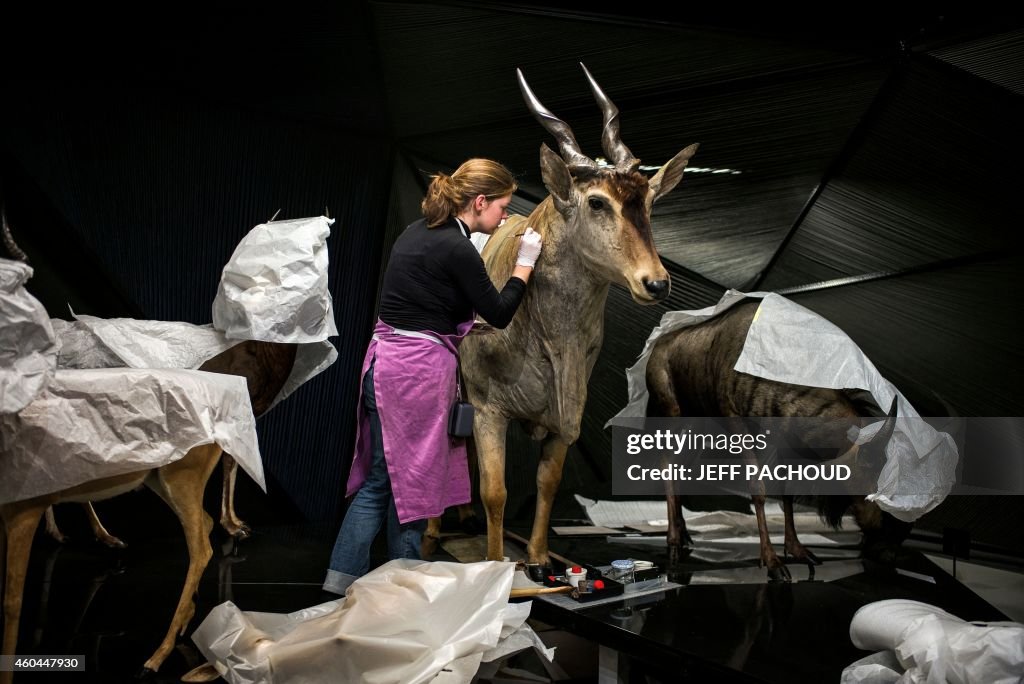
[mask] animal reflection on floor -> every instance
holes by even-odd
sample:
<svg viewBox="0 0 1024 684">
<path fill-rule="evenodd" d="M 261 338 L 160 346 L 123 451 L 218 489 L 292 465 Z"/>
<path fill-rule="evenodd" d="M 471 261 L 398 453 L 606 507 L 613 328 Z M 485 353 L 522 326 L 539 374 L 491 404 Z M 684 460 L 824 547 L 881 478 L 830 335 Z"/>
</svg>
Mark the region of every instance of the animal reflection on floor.
<svg viewBox="0 0 1024 684">
<path fill-rule="evenodd" d="M 97 543 L 85 543 L 75 531 L 69 544 L 57 544 L 46 538 L 38 538 L 25 593 L 22 638 L 20 644 L 24 653 L 84 654 L 88 673 L 97 681 L 119 681 L 132 675 L 166 628 L 167 579 L 181 574 L 180 543 L 168 521 L 167 530 L 157 530 L 152 538 L 131 536 L 127 550 L 108 549 Z M 276 612 L 288 612 L 322 602 L 316 573 L 322 570 L 324 549 L 330 548 L 326 539 L 296 544 L 291 537 L 281 542 L 273 534 L 257 536 L 241 544 L 219 532 L 213 541 L 214 554 L 196 597 L 196 619 L 190 628 L 194 628 L 213 606 L 228 601 Z M 151 675 L 155 682 L 177 682 L 182 674 L 205 662 L 189 638 L 190 630 L 176 644 L 163 669 Z M 134 504 L 144 510 L 157 507 L 146 493 L 139 493 Z"/>
<path fill-rule="evenodd" d="M 106 552 L 92 544 L 88 552 L 89 558 L 79 566 L 93 574 L 89 579 L 75 581 L 73 591 L 64 573 L 81 561 L 78 550 L 62 544 L 41 542 L 34 551 L 40 555 L 42 574 L 34 603 L 26 590 L 24 603 L 27 617 L 35 617 L 30 639 L 20 645 L 26 653 L 40 653 L 56 647 L 54 641 L 61 634 L 72 634 L 73 641 L 62 647 L 85 655 L 90 670 L 104 671 L 101 660 L 105 640 L 125 638 L 129 623 L 106 619 L 112 613 L 119 615 L 132 610 L 149 612 L 141 606 L 119 606 L 112 609 L 111 601 L 120 604 L 119 585 L 135 582 L 144 569 L 127 566 L 123 553 Z M 231 565 L 245 559 L 222 547 L 222 555 L 217 559 L 218 575 L 218 594 L 221 600 L 231 600 Z M 62 563 L 57 562 L 66 551 L 69 557 Z M 226 544 L 233 547 L 234 539 Z M 53 572 L 60 565 L 58 573 Z"/>
</svg>

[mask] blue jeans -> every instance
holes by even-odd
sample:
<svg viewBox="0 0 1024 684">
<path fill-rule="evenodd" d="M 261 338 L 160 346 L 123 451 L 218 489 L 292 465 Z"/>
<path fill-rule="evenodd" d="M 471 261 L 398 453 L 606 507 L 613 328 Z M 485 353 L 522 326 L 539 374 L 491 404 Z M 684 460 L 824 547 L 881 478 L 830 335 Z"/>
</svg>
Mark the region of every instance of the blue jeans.
<svg viewBox="0 0 1024 684">
<path fill-rule="evenodd" d="M 372 462 L 367 478 L 350 503 L 333 549 L 323 589 L 342 595 L 353 581 L 369 571 L 371 547 L 386 517 L 389 559 L 404 558 L 419 559 L 421 539 L 427 523 L 425 518 L 402 525 L 399 522 L 384 454 L 381 422 L 377 410 L 373 380 L 374 361 L 362 380 L 363 404 L 369 418 Z"/>
</svg>

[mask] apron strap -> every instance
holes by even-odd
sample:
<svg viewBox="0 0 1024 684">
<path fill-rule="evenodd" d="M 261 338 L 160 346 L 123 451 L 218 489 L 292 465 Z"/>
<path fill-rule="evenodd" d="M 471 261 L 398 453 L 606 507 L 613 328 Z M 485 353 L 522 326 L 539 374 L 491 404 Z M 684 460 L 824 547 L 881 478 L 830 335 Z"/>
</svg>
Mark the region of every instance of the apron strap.
<svg viewBox="0 0 1024 684">
<path fill-rule="evenodd" d="M 424 339 L 428 340 L 444 347 L 444 343 L 434 335 L 425 332 L 405 330 L 404 329 L 392 328 L 392 333 L 399 335 Z M 375 334 L 371 337 L 375 340 L 381 340 L 379 334 Z"/>
</svg>

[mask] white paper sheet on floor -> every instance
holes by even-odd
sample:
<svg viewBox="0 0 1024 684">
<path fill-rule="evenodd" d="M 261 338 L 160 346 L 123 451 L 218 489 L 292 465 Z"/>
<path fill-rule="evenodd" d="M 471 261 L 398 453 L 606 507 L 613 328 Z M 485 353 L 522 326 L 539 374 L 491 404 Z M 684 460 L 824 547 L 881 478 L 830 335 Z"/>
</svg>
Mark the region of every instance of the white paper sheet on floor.
<svg viewBox="0 0 1024 684">
<path fill-rule="evenodd" d="M 851 620 L 850 636 L 856 648 L 881 652 L 857 661 L 844 669 L 840 684 L 895 682 L 902 684 L 950 684 L 976 682 L 988 684 L 1020 684 L 1024 670 L 1024 625 L 1011 622 L 983 623 L 969 623 L 935 606 L 913 600 L 891 599 L 868 604 L 860 608 Z"/>
<path fill-rule="evenodd" d="M 589 520 L 595 524 L 611 527 L 628 527 L 638 523 L 643 524 L 660 523 L 667 533 L 667 510 L 665 501 L 629 500 L 622 501 L 594 500 L 575 494 L 576 500 L 583 508 Z M 746 536 L 756 542 L 760 538 L 754 514 L 732 511 L 692 511 L 683 507 L 682 513 L 689 532 L 703 540 L 734 540 Z M 798 505 L 794 511 L 794 521 L 801 532 L 833 532 L 832 528 L 823 522 L 815 511 L 804 510 Z M 775 501 L 766 501 L 764 510 L 769 533 L 780 534 L 784 532 L 784 515 L 781 505 Z M 843 517 L 843 526 L 849 528 L 854 525 L 853 517 L 848 515 Z M 836 543 L 826 539 L 823 543 Z"/>
<path fill-rule="evenodd" d="M 746 293 L 730 290 L 715 305 L 701 310 L 667 312 L 650 335 L 636 364 L 627 370 L 628 403 L 605 427 L 645 416 L 648 396 L 645 379 L 647 362 L 655 342 L 661 335 L 708 320 L 747 298 L 761 298 L 761 302 L 734 370 L 787 383 L 838 389 L 860 389 L 869 391 L 878 405 L 886 411 L 898 390 L 882 376 L 855 343 L 837 327 L 817 314 L 779 295 L 764 292 Z M 911 522 L 940 504 L 953 486 L 958 458 L 956 446 L 951 437 L 928 426 L 903 396 L 899 394 L 898 419 L 893 436 L 887 447 L 887 461 L 879 477 L 877 491 L 867 497 L 897 518 Z M 881 425 L 880 421 L 861 432 L 857 442 L 867 441 Z"/>
<path fill-rule="evenodd" d="M 343 682 L 469 682 L 482 661 L 490 661 L 529 646 L 538 647 L 550 659 L 549 652 L 525 623 L 530 604 L 508 604 L 514 564 L 488 561 L 466 564 L 398 559 L 389 562 L 355 581 L 344 598 L 290 614 L 243 612 L 230 602 L 215 607 L 193 634 L 193 642 L 230 684 L 309 684 Z"/>
</svg>

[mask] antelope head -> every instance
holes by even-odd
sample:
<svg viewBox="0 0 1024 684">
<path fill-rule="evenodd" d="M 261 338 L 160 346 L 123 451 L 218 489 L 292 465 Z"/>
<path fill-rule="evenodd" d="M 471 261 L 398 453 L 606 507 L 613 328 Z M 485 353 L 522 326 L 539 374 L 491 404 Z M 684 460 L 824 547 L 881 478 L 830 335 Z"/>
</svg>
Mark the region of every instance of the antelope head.
<svg viewBox="0 0 1024 684">
<path fill-rule="evenodd" d="M 670 290 L 670 276 L 662 264 L 654 246 L 650 218 L 653 203 L 674 188 L 681 181 L 686 164 L 699 146 L 694 144 L 681 151 L 649 179 L 638 171 L 639 161 L 620 140 L 618 110 L 581 63 L 603 115 L 602 145 L 610 166 L 603 168 L 582 152 L 569 126 L 544 107 L 529 87 L 521 71 L 517 69 L 520 88 L 528 107 L 541 124 L 557 139 L 560 154 L 556 154 L 544 143 L 541 147 L 542 177 L 556 209 L 565 223 L 564 239 L 570 241 L 574 250 L 592 272 L 608 281 L 618 283 L 627 288 L 635 301 L 641 304 L 652 304 L 667 297 Z"/>
</svg>

